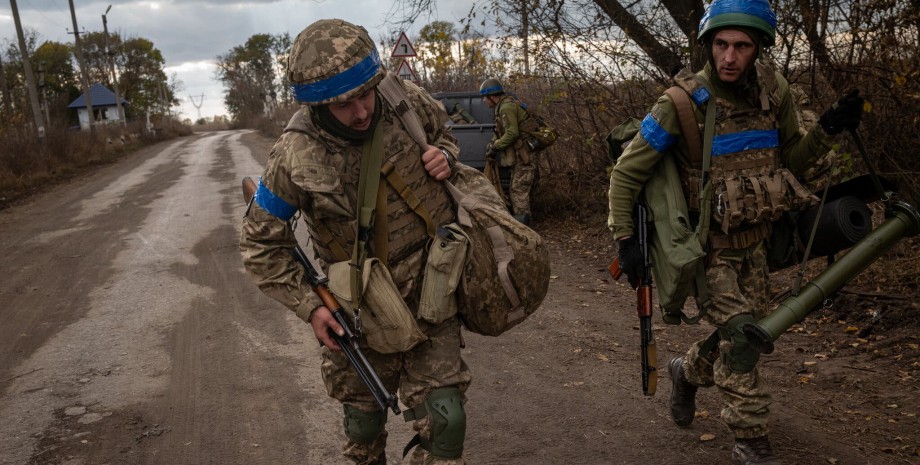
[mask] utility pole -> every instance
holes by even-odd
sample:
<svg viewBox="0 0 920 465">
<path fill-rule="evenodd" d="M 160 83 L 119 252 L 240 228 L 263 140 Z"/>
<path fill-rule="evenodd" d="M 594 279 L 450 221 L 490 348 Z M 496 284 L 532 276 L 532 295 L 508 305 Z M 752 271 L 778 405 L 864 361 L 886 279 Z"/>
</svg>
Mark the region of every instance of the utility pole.
<svg viewBox="0 0 920 465">
<path fill-rule="evenodd" d="M 43 139 L 45 135 L 45 127 L 42 123 L 42 117 L 33 73 L 18 12 L 18 8 L 15 0 L 11 0 L 11 7 L 17 32 L 27 84 L 28 92 L 36 129 L 39 139 Z"/>
<path fill-rule="evenodd" d="M 199 103 L 196 104 L 195 101 L 194 96 L 190 95 L 189 94 L 189 98 L 192 103 L 196 108 L 199 121 L 201 118 L 200 109 L 203 104 L 203 99 L 204 101 L 206 95 L 202 94 L 198 97 L 200 97 Z"/>
<path fill-rule="evenodd" d="M 75 50 L 79 66 L 81 70 L 81 79 L 83 83 L 86 107 L 88 116 L 90 132 L 94 132 L 94 125 L 95 119 L 92 106 L 90 94 L 90 86 L 88 72 L 85 65 L 81 43 L 79 33 L 73 0 L 69 0 L 70 11 L 71 13 L 75 39 Z"/>
<path fill-rule="evenodd" d="M 523 44 L 524 74 L 529 77 L 530 76 L 529 57 L 529 49 L 528 45 L 529 39 L 529 4 L 528 0 L 521 0 L 521 36 Z"/>
<path fill-rule="evenodd" d="M 117 114 L 123 126 L 126 126 L 126 120 L 121 106 L 114 63 L 114 52 L 110 53 L 108 49 L 108 40 L 109 36 L 107 28 L 107 14 L 113 6 L 110 4 L 102 16 L 102 18 L 104 29 L 104 53 L 106 54 L 111 73 L 112 85 L 116 103 Z"/>
<path fill-rule="evenodd" d="M 40 60 L 38 68 L 38 87 L 41 91 L 42 102 L 42 106 L 44 111 L 44 121 L 47 126 L 50 126 L 50 120 L 49 107 L 47 99 L 46 90 L 46 85 L 44 73 L 44 62 Z"/>
</svg>

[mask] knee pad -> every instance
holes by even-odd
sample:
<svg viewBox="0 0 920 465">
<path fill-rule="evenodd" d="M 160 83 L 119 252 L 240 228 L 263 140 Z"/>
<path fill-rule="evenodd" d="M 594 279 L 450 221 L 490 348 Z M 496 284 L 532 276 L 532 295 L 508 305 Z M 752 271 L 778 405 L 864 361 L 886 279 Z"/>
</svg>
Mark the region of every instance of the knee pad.
<svg viewBox="0 0 920 465">
<path fill-rule="evenodd" d="M 752 322 L 756 322 L 751 314 L 741 314 L 733 317 L 719 331 L 720 339 L 726 341 L 730 342 L 731 348 L 728 353 L 722 352 L 722 361 L 728 365 L 732 372 L 744 374 L 753 371 L 760 357 L 760 353 L 752 347 L 744 334 L 741 330 L 741 326 L 745 323 Z"/>
<path fill-rule="evenodd" d="M 368 412 L 363 411 L 348 405 L 344 405 L 344 428 L 346 436 L 353 442 L 363 444 L 368 444 L 374 441 L 383 431 L 386 421 L 386 412 L 379 410 Z"/>
<path fill-rule="evenodd" d="M 462 395 L 458 387 L 445 387 L 432 390 L 425 402 L 430 424 L 431 434 L 431 441 L 422 441 L 421 445 L 435 457 L 453 459 L 459 458 L 462 454 L 466 428 L 466 415 L 462 403 Z"/>
</svg>

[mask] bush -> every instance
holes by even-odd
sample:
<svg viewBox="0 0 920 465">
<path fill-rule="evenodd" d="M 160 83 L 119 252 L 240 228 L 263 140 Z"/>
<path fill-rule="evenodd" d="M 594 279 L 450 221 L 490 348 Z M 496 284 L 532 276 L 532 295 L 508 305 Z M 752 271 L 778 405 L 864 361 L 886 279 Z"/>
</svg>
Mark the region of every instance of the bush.
<svg viewBox="0 0 920 465">
<path fill-rule="evenodd" d="M 144 131 L 144 122 L 136 121 L 124 126 L 113 125 L 96 127 L 94 132 L 73 130 L 66 121 L 55 121 L 46 128 L 46 134 L 43 140 L 37 139 L 31 125 L 14 121 L 0 128 L 0 209 L 7 207 L 14 201 L 70 178 L 100 164 L 109 163 L 142 146 L 177 137 L 191 134 L 191 127 L 169 120 L 155 126 L 156 130 L 152 132 Z"/>
</svg>

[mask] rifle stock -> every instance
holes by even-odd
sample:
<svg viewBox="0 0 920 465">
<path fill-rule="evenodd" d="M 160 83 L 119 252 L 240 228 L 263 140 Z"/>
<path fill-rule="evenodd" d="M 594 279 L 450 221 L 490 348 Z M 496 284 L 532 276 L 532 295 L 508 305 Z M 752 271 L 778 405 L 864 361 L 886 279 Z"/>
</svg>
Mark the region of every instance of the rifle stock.
<svg viewBox="0 0 920 465">
<path fill-rule="evenodd" d="M 299 245 L 295 245 L 292 251 L 293 258 L 305 269 L 306 279 L 325 306 L 329 309 L 337 323 L 344 329 L 345 335 L 341 336 L 330 330 L 329 335 L 341 348 L 343 352 L 382 410 L 389 408 L 398 416 L 401 412 L 396 397 L 390 394 L 359 346 L 359 338 L 354 332 L 348 322 L 347 316 L 341 306 L 328 288 L 328 279 L 319 273 Z M 247 204 L 247 215 L 259 186 L 249 177 L 244 177 L 242 181 L 242 187 L 244 199 Z"/>
<path fill-rule="evenodd" d="M 645 273 L 640 279 L 639 285 L 636 289 L 637 301 L 637 313 L 639 318 L 640 326 L 641 375 L 643 394 L 647 396 L 653 396 L 657 389 L 657 351 L 652 329 L 652 310 L 653 306 L 651 265 L 649 256 L 647 222 L 647 211 L 641 203 L 637 205 L 636 223 L 639 246 L 642 253 L 645 266 Z M 619 280 L 623 273 L 619 263 L 619 257 L 615 257 L 607 269 L 615 280 Z"/>
</svg>

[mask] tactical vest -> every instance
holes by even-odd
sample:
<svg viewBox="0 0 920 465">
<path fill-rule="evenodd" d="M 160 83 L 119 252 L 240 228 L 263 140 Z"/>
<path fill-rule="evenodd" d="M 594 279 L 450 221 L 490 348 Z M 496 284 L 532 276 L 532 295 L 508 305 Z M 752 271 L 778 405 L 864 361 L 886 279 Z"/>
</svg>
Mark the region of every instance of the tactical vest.
<svg viewBox="0 0 920 465">
<path fill-rule="evenodd" d="M 318 136 L 318 129 L 312 126 L 307 110 L 303 109 L 296 113 L 284 131 L 311 134 L 309 147 L 302 156 L 302 163 L 313 165 L 311 179 L 300 181 L 310 193 L 312 202 L 305 218 L 313 237 L 318 257 L 326 263 L 345 261 L 351 257 L 357 230 L 355 211 L 360 161 L 362 154 L 362 145 L 342 145 L 323 142 L 328 136 Z M 455 221 L 451 200 L 443 184 L 430 177 L 422 164 L 418 148 L 389 107 L 383 104 L 384 113 L 377 124 L 383 124 L 384 166 L 390 165 L 403 179 L 430 213 L 436 225 Z M 386 189 L 387 255 L 385 262 L 391 270 L 395 284 L 402 292 L 421 274 L 428 236 L 425 224 L 393 187 L 381 178 L 380 189 Z M 368 256 L 378 256 L 372 239 Z M 379 218 L 383 212 L 378 211 L 374 214 Z"/>
<path fill-rule="evenodd" d="M 779 86 L 773 68 L 758 60 L 755 64 L 760 92 L 757 98 L 758 107 L 750 108 L 737 108 L 725 99 L 716 97 L 716 121 L 713 138 L 710 173 L 714 188 L 711 218 L 724 234 L 732 234 L 778 220 L 785 211 L 807 209 L 819 200 L 804 188 L 788 170 L 780 166 L 780 145 L 777 115 L 783 91 Z M 701 160 L 690 160 L 690 166 L 682 166 L 681 180 L 690 208 L 698 211 L 702 164 Z M 697 105 L 703 106 L 711 97 L 697 77 L 689 72 L 683 71 L 675 77 L 676 84 L 693 96 L 698 96 Z"/>
</svg>

